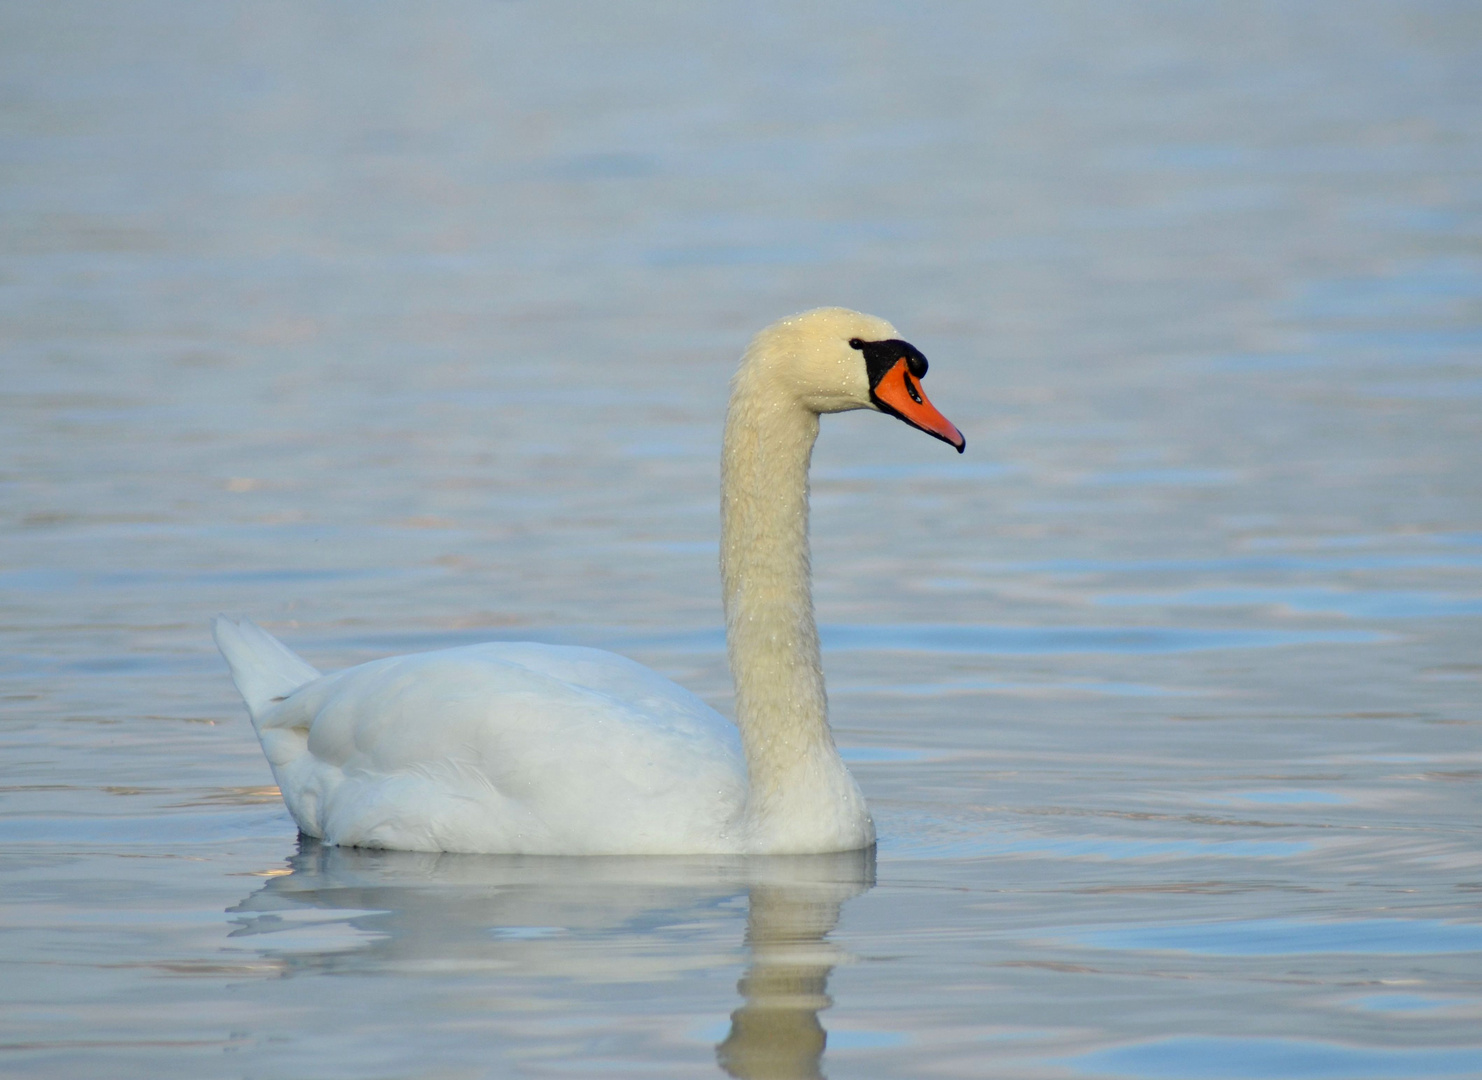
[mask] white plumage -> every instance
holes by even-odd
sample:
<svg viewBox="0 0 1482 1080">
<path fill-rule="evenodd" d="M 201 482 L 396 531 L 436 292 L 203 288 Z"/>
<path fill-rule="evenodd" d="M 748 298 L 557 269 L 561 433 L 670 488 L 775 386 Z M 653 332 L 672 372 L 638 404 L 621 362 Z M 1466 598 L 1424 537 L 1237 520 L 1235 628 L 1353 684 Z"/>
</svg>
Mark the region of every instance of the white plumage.
<svg viewBox="0 0 1482 1080">
<path fill-rule="evenodd" d="M 595 649 L 523 643 L 491 643 L 374 661 L 308 682 L 282 700 L 247 696 L 259 737 L 289 809 L 303 832 L 341 844 L 407 850 L 583 854 L 628 849 L 659 853 L 724 851 L 726 827 L 738 817 L 746 795 L 746 771 L 736 727 L 693 694 L 625 657 Z M 257 671 L 281 645 L 248 621 L 237 625 L 223 618 L 216 623 L 216 640 L 234 670 Z"/>
<path fill-rule="evenodd" d="M 775 323 L 752 341 L 734 383 L 724 448 L 722 561 L 729 650 L 738 692 L 735 725 L 693 694 L 627 658 L 595 649 L 527 643 L 492 643 L 379 660 L 324 676 L 252 622 L 217 618 L 214 635 L 247 706 L 287 806 L 302 831 L 335 844 L 410 850 L 548 854 L 802 853 L 852 850 L 873 844 L 874 829 L 862 795 L 837 753 L 828 725 L 808 573 L 807 470 L 820 412 L 881 406 L 961 447 L 961 436 L 932 408 L 924 420 L 911 415 L 905 394 L 886 399 L 880 377 L 866 368 L 860 341 L 891 343 L 895 330 L 881 320 L 842 309 L 821 309 Z M 924 400 L 915 382 L 909 398 Z"/>
</svg>

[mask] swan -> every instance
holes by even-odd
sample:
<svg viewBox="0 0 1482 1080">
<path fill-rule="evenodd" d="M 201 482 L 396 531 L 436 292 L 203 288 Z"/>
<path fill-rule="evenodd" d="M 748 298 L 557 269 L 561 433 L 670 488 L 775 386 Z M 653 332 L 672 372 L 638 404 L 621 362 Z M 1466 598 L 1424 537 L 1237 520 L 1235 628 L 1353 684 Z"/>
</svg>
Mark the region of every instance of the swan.
<svg viewBox="0 0 1482 1080">
<path fill-rule="evenodd" d="M 812 601 L 808 539 L 808 468 L 822 413 L 870 408 L 890 414 L 964 451 L 965 439 L 921 391 L 928 361 L 884 320 L 843 308 L 820 308 L 778 320 L 751 340 L 732 382 L 723 442 L 721 570 L 728 656 L 735 686 L 735 725 L 680 686 L 627 658 L 597 649 L 529 643 L 490 643 L 380 659 L 325 676 L 252 622 L 217 616 L 213 630 L 289 811 L 302 833 L 335 845 L 420 851 L 562 855 L 635 854 L 807 854 L 866 849 L 876 832 L 863 795 L 832 742 Z"/>
</svg>

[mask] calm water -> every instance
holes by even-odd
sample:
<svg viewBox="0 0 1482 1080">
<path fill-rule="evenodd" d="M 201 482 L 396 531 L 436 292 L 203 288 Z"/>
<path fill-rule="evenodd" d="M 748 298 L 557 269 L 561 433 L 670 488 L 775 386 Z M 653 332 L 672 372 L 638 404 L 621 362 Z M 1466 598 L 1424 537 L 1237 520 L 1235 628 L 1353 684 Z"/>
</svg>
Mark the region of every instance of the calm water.
<svg viewBox="0 0 1482 1080">
<path fill-rule="evenodd" d="M 0 816 L 0 1072 L 17 1077 L 259 1078 L 580 1076 L 1420 1078 L 1482 1076 L 1482 15 L 1472 3 L 936 4 L 86 4 L 0 4 Z M 878 415 L 830 418 L 815 459 L 815 567 L 836 731 L 877 814 L 879 856 L 789 860 L 517 859 L 339 852 L 298 840 L 205 626 L 217 610 L 252 614 L 324 668 L 446 643 L 532 637 L 618 648 L 729 708 L 715 567 L 719 432 L 729 371 L 750 333 L 781 313 L 839 302 L 888 316 L 932 359 L 931 396 L 968 436 L 966 457 Z"/>
</svg>

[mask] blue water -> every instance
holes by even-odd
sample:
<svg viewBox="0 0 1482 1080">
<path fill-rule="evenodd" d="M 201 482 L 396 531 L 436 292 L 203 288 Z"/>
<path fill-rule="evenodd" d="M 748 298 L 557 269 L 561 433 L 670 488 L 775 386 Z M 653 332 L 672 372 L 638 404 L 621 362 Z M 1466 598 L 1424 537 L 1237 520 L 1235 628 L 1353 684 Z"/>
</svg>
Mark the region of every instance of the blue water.
<svg viewBox="0 0 1482 1080">
<path fill-rule="evenodd" d="M 1226 956 L 1332 953 L 1374 954 L 1446 954 L 1482 952 L 1482 926 L 1411 919 L 1372 919 L 1368 920 L 1319 923 L 1271 920 L 1097 931 L 1081 935 L 1079 940 L 1096 947 L 1168 950 Z"/>
<path fill-rule="evenodd" d="M 1482 836 L 1478 829 L 1482 707 L 1482 20 L 1457 2 L 678 5 L 465 2 L 402 6 L 57 2 L 0 5 L 0 810 L 0 1075 L 29 1078 L 996 1077 L 1442 1078 L 1482 1075 Z M 337 851 L 298 839 L 206 629 L 217 611 L 252 615 L 326 670 L 397 651 L 528 637 L 620 649 L 730 710 L 716 570 L 718 457 L 727 381 L 750 333 L 778 316 L 825 302 L 881 313 L 930 358 L 929 393 L 969 440 L 964 457 L 877 414 L 827 417 L 813 464 L 813 564 L 835 736 L 873 808 L 881 839 L 873 858 L 556 860 Z"/>
<path fill-rule="evenodd" d="M 1066 1062 L 1080 1075 L 1197 1080 L 1328 1078 L 1339 1080 L 1378 1080 L 1385 1077 L 1401 1080 L 1419 1076 L 1470 1077 L 1482 1072 L 1482 1051 L 1433 1049 L 1363 1049 L 1314 1041 L 1284 1040 L 1178 1038 L 1090 1053 Z"/>
</svg>

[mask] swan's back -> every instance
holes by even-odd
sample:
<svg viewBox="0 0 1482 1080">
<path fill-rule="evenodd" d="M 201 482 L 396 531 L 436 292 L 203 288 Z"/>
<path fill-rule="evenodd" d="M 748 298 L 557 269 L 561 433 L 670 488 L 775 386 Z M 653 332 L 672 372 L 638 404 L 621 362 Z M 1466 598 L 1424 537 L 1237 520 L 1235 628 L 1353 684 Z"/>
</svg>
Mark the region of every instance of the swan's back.
<svg viewBox="0 0 1482 1080">
<path fill-rule="evenodd" d="M 491 643 L 380 660 L 308 681 L 273 700 L 248 702 L 263 746 L 290 811 L 304 832 L 339 844 L 416 850 L 565 853 L 666 853 L 740 850 L 735 828 L 745 802 L 746 772 L 735 727 L 689 691 L 625 658 L 596 649 L 526 643 Z M 263 664 L 283 666 L 282 658 L 263 643 Z M 263 631 L 251 628 L 274 647 L 288 651 Z"/>
</svg>

